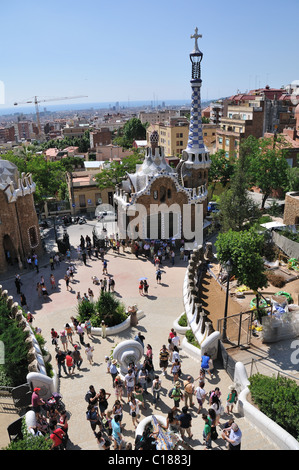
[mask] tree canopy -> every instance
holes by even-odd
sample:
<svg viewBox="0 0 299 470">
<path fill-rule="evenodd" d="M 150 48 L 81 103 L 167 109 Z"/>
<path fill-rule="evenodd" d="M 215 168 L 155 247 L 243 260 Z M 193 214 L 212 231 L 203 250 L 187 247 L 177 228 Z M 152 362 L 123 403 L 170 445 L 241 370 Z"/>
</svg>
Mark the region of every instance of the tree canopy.
<svg viewBox="0 0 299 470">
<path fill-rule="evenodd" d="M 271 194 L 273 190 L 278 190 L 284 188 L 287 180 L 288 164 L 282 147 L 276 149 L 272 139 L 262 138 L 264 139 L 257 139 L 251 136 L 245 140 L 242 147 L 246 149 L 249 156 L 248 179 L 250 184 L 259 187 L 263 195 L 262 203 L 261 207 L 264 208 L 266 200 Z"/>
<path fill-rule="evenodd" d="M 142 159 L 141 155 L 137 151 L 133 155 L 126 157 L 122 159 L 121 163 L 117 162 L 109 162 L 109 167 L 104 167 L 102 171 L 95 176 L 96 181 L 100 189 L 115 187 L 115 185 L 119 184 L 126 175 L 126 173 L 134 173 L 136 169 L 136 165 L 142 163 Z"/>
<path fill-rule="evenodd" d="M 66 171 L 72 171 L 75 166 L 82 166 L 82 159 L 74 157 L 68 157 L 54 162 L 46 161 L 44 155 L 33 153 L 32 149 L 24 148 L 17 153 L 10 151 L 3 155 L 2 154 L 2 159 L 10 161 L 16 165 L 20 174 L 23 172 L 26 173 L 31 173 L 36 186 L 36 190 L 34 194 L 34 200 L 36 204 L 41 204 L 47 197 L 56 197 L 59 199 L 64 199 L 68 197 L 66 178 Z"/>
<path fill-rule="evenodd" d="M 265 274 L 264 262 L 263 261 L 262 252 L 264 245 L 264 236 L 253 229 L 238 232 L 231 230 L 231 229 L 224 233 L 220 233 L 215 244 L 217 252 L 217 257 L 221 265 L 224 266 L 230 260 L 232 263 L 232 270 L 231 274 L 235 276 L 239 284 L 243 284 L 255 291 L 256 291 L 267 286 L 267 278 Z"/>
<path fill-rule="evenodd" d="M 225 191 L 220 197 L 220 215 L 219 215 L 223 231 L 230 229 L 236 231 L 245 230 L 249 224 L 257 220 L 259 216 L 259 211 L 256 204 L 250 197 L 247 190 L 248 186 L 248 169 L 250 162 L 250 148 L 245 144 L 240 146 L 239 158 L 234 165 L 234 170 L 232 175 L 230 188 Z"/>
<path fill-rule="evenodd" d="M 132 147 L 134 140 L 146 140 L 146 129 L 147 125 L 142 123 L 138 118 L 133 118 L 126 122 L 126 124 L 117 133 L 117 135 L 113 142 L 115 144 L 127 149 Z"/>
<path fill-rule="evenodd" d="M 39 149 L 44 150 L 51 148 L 56 148 L 62 150 L 70 146 L 74 146 L 79 148 L 79 152 L 85 153 L 89 150 L 90 146 L 90 131 L 88 130 L 87 129 L 82 137 L 66 137 L 62 139 L 52 139 L 46 142 L 39 145 Z"/>
<path fill-rule="evenodd" d="M 235 167 L 235 161 L 230 159 L 226 158 L 224 150 L 220 150 L 215 153 L 210 155 L 211 163 L 209 170 L 208 177 L 209 183 L 211 190 L 211 196 L 212 198 L 217 182 L 219 182 L 223 188 L 227 186 L 231 179 L 233 175 Z"/>
</svg>

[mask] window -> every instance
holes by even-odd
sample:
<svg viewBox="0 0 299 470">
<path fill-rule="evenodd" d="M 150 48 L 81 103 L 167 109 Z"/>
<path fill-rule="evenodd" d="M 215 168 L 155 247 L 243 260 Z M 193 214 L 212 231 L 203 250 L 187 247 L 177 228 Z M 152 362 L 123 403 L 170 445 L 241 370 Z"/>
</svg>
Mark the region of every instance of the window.
<svg viewBox="0 0 299 470">
<path fill-rule="evenodd" d="M 95 193 L 95 205 L 100 204 L 102 203 L 102 199 L 100 191 L 99 193 Z"/>
<path fill-rule="evenodd" d="M 79 206 L 82 207 L 86 207 L 85 195 L 79 195 Z"/>
<path fill-rule="evenodd" d="M 226 139 L 225 142 L 226 146 L 229 146 L 230 142 L 229 139 Z"/>
<path fill-rule="evenodd" d="M 221 137 L 220 136 L 218 140 L 220 145 L 221 144 L 223 143 L 223 138 Z"/>
<path fill-rule="evenodd" d="M 30 226 L 28 233 L 29 231 L 29 240 L 31 248 L 33 248 L 37 247 L 38 243 L 38 240 L 36 226 L 32 226 L 31 228 Z"/>
</svg>

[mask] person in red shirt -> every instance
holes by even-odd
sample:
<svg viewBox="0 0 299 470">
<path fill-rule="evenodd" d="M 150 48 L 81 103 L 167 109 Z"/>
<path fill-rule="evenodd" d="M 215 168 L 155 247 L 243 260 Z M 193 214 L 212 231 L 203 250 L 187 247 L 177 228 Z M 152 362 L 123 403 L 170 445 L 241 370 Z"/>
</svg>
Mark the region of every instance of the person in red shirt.
<svg viewBox="0 0 299 470">
<path fill-rule="evenodd" d="M 74 372 L 75 365 L 74 364 L 73 358 L 70 351 L 68 351 L 66 357 L 65 356 L 66 362 L 66 363 L 68 370 L 69 374 L 73 374 Z"/>
<path fill-rule="evenodd" d="M 171 339 L 175 336 L 174 332 L 175 334 L 174 328 L 172 328 L 169 334 L 169 338 Z"/>
<path fill-rule="evenodd" d="M 65 448 L 63 438 L 65 434 L 63 430 L 62 429 L 57 427 L 54 425 L 50 425 L 50 438 L 53 442 L 51 448 L 51 450 L 60 450 Z"/>
</svg>

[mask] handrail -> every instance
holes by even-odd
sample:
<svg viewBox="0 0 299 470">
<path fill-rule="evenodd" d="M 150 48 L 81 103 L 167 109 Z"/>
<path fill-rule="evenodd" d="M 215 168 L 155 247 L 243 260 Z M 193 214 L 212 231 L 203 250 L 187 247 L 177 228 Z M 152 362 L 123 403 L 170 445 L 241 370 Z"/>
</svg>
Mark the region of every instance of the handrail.
<svg viewBox="0 0 299 470">
<path fill-rule="evenodd" d="M 257 366 L 257 362 L 261 363 L 264 366 L 262 367 L 266 367 L 276 372 L 277 372 L 277 376 L 282 375 L 292 379 L 292 380 L 299 381 L 299 378 L 294 376 L 293 375 L 280 370 L 270 365 L 266 364 L 260 360 L 259 360 L 252 358 L 251 363 L 249 378 L 250 377 L 253 375 L 253 366 L 255 365 L 257 372 L 259 373 Z"/>
</svg>

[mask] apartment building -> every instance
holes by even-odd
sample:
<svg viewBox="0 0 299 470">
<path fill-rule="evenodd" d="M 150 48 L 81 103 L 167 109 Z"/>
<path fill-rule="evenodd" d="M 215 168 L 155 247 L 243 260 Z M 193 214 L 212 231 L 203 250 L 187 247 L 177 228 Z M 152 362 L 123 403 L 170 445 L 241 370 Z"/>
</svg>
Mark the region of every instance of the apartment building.
<svg viewBox="0 0 299 470">
<path fill-rule="evenodd" d="M 63 138 L 82 137 L 83 137 L 86 130 L 89 130 L 89 125 L 87 124 L 82 125 L 69 127 L 68 126 L 62 129 L 62 134 Z"/>
<path fill-rule="evenodd" d="M 139 114 L 139 119 L 143 124 L 148 123 L 151 125 L 162 122 L 169 121 L 169 119 L 175 117 L 179 117 L 181 113 L 177 110 L 160 110 L 158 111 L 141 111 Z"/>
<path fill-rule="evenodd" d="M 89 167 L 88 171 L 80 171 L 69 173 L 67 173 L 67 181 L 69 196 L 71 211 L 71 215 L 94 213 L 98 204 L 113 204 L 113 193 L 114 189 L 112 188 L 99 189 L 94 176 L 102 170 L 96 162 L 92 162 L 94 167 L 94 168 Z"/>
<path fill-rule="evenodd" d="M 14 142 L 15 140 L 15 127 L 13 126 L 9 126 L 11 127 L 0 127 L 0 141 L 1 143 Z"/>
<path fill-rule="evenodd" d="M 207 124 L 202 124 L 203 137 L 204 143 L 210 153 L 211 154 L 215 152 L 216 150 L 216 134 L 219 129 L 220 129 L 220 125 L 218 124 L 214 124 L 211 123 Z"/>
<path fill-rule="evenodd" d="M 107 145 L 111 144 L 112 134 L 109 128 L 107 127 L 103 127 L 91 132 L 90 133 L 90 149 L 95 149 L 99 146 Z"/>
<path fill-rule="evenodd" d="M 187 119 L 183 117 L 177 118 L 171 118 L 168 122 L 160 123 L 153 124 L 148 127 L 147 132 L 147 141 L 150 142 L 150 136 L 155 130 L 158 134 L 159 138 L 159 146 L 163 148 L 165 157 L 170 156 L 178 156 L 182 154 L 183 150 L 187 147 L 188 139 L 189 127 L 189 123 Z"/>
<path fill-rule="evenodd" d="M 294 114 L 290 105 L 290 95 L 281 89 L 273 89 L 267 86 L 263 89 L 253 90 L 247 94 L 241 94 L 235 95 L 228 99 L 225 104 L 225 112 L 221 118 L 220 127 L 217 131 L 216 136 L 216 150 L 224 150 L 227 158 L 234 157 L 238 157 L 240 142 L 251 135 L 257 138 L 263 137 L 266 132 L 282 132 L 285 126 L 295 126 Z"/>
</svg>

